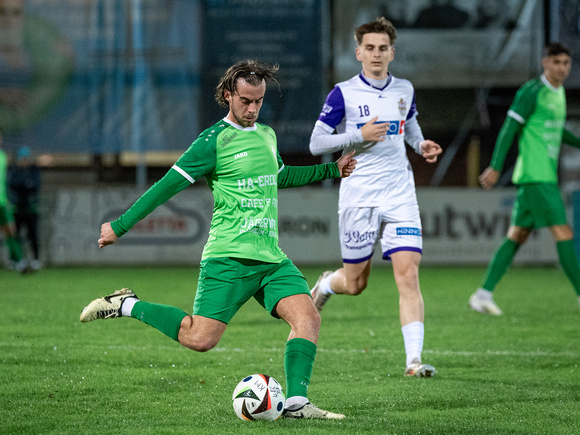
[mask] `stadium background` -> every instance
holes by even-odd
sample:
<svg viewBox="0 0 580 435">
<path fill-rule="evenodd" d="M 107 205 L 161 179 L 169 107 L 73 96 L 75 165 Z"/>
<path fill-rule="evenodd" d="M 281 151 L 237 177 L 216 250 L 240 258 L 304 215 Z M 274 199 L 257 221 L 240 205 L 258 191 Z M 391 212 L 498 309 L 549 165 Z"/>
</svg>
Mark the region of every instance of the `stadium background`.
<svg viewBox="0 0 580 435">
<path fill-rule="evenodd" d="M 43 166 L 42 234 L 43 259 L 47 265 L 159 263 L 164 264 L 198 263 L 212 211 L 211 195 L 204 182 L 198 182 L 152 214 L 105 255 L 96 248 L 100 223 L 117 217 L 152 183 L 160 178 L 202 130 L 226 114 L 213 101 L 214 88 L 221 73 L 236 60 L 250 57 L 281 65 L 282 93 L 270 89 L 259 120 L 276 128 L 285 164 L 310 164 L 322 161 L 308 153 L 308 139 L 325 97 L 333 84 L 358 73 L 360 66 L 354 57 L 353 28 L 382 14 L 393 21 L 398 29 L 395 60 L 389 68 L 394 75 L 410 79 L 416 87 L 420 123 L 426 136 L 442 144 L 445 153 L 437 165 L 427 165 L 413 153 L 408 153 L 414 168 L 424 226 L 425 249 L 424 264 L 484 264 L 507 227 L 514 192 L 509 180 L 516 149 L 509 156 L 500 189 L 486 193 L 477 188 L 477 175 L 488 165 L 496 136 L 517 87 L 541 72 L 541 47 L 549 40 L 565 41 L 575 52 L 575 64 L 567 84 L 569 127 L 580 135 L 580 2 L 527 0 L 453 2 L 460 13 L 447 15 L 443 23 L 420 21 L 421 11 L 433 2 L 426 0 L 392 1 L 348 0 L 97 0 L 90 2 L 71 0 L 29 0 L 12 2 L 21 12 L 3 8 L 0 18 L 0 126 L 4 132 L 4 147 L 13 157 L 19 146 L 28 145 L 37 153 Z M 297 264 L 339 262 L 336 222 L 337 185 L 330 183 L 310 188 L 280 192 L 280 245 Z M 557 258 L 549 233 L 540 231 L 516 258 L 519 263 L 557 264 Z M 580 173 L 580 154 L 564 146 L 561 164 L 561 179 L 571 216 Z"/>
</svg>

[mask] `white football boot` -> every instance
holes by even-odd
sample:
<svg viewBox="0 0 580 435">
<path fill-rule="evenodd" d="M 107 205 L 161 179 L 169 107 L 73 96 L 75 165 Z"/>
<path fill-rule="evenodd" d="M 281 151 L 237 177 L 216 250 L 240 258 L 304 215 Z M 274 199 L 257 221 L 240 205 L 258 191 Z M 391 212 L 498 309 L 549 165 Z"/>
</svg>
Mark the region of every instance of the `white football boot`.
<svg viewBox="0 0 580 435">
<path fill-rule="evenodd" d="M 320 284 L 323 279 L 329 276 L 334 272 L 330 271 L 325 271 L 318 279 L 311 291 L 312 298 L 315 306 L 319 312 L 321 311 L 324 306 L 327 302 L 331 295 L 332 294 L 323 294 L 320 290 Z"/>
<path fill-rule="evenodd" d="M 410 376 L 424 378 L 428 377 L 432 377 L 438 372 L 432 365 L 426 364 L 422 364 L 418 359 L 414 359 L 406 368 L 404 372 L 404 376 Z"/>
<path fill-rule="evenodd" d="M 105 319 L 121 317 L 121 308 L 124 301 L 128 298 L 138 298 L 131 289 L 124 288 L 114 292 L 113 294 L 93 300 L 82 312 L 80 316 L 80 321 L 86 323 L 98 319 Z"/>
<path fill-rule="evenodd" d="M 342 414 L 333 413 L 329 411 L 325 411 L 320 409 L 309 402 L 306 403 L 306 404 L 299 408 L 295 410 L 290 410 L 284 409 L 282 416 L 283 418 L 296 419 L 342 419 L 346 416 Z"/>
<path fill-rule="evenodd" d="M 486 290 L 482 289 L 478 289 L 474 294 L 472 294 L 469 300 L 469 305 L 471 309 L 480 313 L 493 315 L 496 316 L 500 316 L 504 313 L 502 311 L 493 300 L 492 293 Z"/>
</svg>

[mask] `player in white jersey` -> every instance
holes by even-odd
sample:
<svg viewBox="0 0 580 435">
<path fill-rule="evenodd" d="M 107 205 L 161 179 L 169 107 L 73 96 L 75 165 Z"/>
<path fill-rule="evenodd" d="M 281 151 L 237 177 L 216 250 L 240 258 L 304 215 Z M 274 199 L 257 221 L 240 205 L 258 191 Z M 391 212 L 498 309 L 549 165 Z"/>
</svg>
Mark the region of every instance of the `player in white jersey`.
<svg viewBox="0 0 580 435">
<path fill-rule="evenodd" d="M 314 155 L 336 152 L 356 150 L 357 168 L 350 177 L 341 181 L 339 200 L 339 227 L 343 267 L 333 272 L 327 270 L 312 289 L 315 304 L 320 311 L 332 294 L 358 295 L 366 288 L 371 268 L 371 261 L 375 248 L 380 244 L 384 259 L 391 260 L 399 293 L 400 317 L 407 356 L 405 376 L 430 377 L 436 373 L 435 367 L 421 362 L 424 333 L 424 306 L 419 284 L 418 272 L 422 251 L 422 230 L 412 170 L 406 154 L 405 142 L 432 164 L 442 151 L 438 144 L 430 140 L 425 140 L 416 118 L 417 113 L 413 86 L 409 81 L 393 77 L 388 71 L 388 66 L 394 57 L 395 27 L 383 17 L 374 21 L 361 25 L 355 30 L 356 58 L 362 65 L 362 72 L 349 80 L 337 84 L 329 94 L 311 136 L 310 149 Z"/>
</svg>

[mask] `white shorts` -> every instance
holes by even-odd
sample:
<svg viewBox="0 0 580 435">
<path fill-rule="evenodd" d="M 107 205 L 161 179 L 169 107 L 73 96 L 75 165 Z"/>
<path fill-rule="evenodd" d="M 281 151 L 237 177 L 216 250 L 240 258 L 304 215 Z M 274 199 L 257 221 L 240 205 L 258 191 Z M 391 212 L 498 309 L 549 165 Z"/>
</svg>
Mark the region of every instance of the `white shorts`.
<svg viewBox="0 0 580 435">
<path fill-rule="evenodd" d="M 420 216 L 417 204 L 409 204 L 394 208 L 370 207 L 350 207 L 339 209 L 339 229 L 342 258 L 344 263 L 360 263 L 370 259 L 373 255 L 375 247 L 380 242 L 384 259 L 389 260 L 392 253 L 400 251 L 412 251 L 422 253 L 422 230 Z"/>
</svg>

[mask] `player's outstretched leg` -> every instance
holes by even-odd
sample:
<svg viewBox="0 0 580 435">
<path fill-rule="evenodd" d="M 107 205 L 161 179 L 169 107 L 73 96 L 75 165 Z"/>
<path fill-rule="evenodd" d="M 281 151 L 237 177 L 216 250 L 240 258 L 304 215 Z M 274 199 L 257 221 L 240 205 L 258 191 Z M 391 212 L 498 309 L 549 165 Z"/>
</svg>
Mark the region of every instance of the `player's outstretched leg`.
<svg viewBox="0 0 580 435">
<path fill-rule="evenodd" d="M 492 292 L 489 291 L 482 288 L 479 288 L 476 292 L 472 294 L 469 300 L 469 307 L 473 310 L 485 314 L 490 314 L 496 316 L 500 316 L 504 313 L 501 310 L 494 301 Z"/>
<path fill-rule="evenodd" d="M 309 402 L 306 403 L 306 404 L 297 409 L 291 410 L 285 409 L 282 414 L 283 418 L 296 419 L 341 419 L 345 418 L 345 415 L 322 410 L 317 407 Z"/>
<path fill-rule="evenodd" d="M 424 377 L 433 377 L 437 372 L 435 368 L 431 365 L 427 364 L 422 364 L 418 359 L 414 359 L 406 368 L 404 374 L 405 376 Z"/>
<path fill-rule="evenodd" d="M 325 271 L 318 279 L 311 291 L 312 299 L 313 297 L 313 302 L 318 311 L 320 312 L 332 294 L 329 293 L 324 293 L 321 289 L 321 282 L 334 273 L 331 271 Z"/>
<path fill-rule="evenodd" d="M 124 288 L 114 292 L 113 294 L 93 300 L 82 312 L 80 316 L 81 322 L 89 322 L 98 319 L 106 319 L 120 317 L 122 316 L 121 309 L 124 301 L 129 298 L 137 298 L 136 294 L 130 289 Z"/>
</svg>

